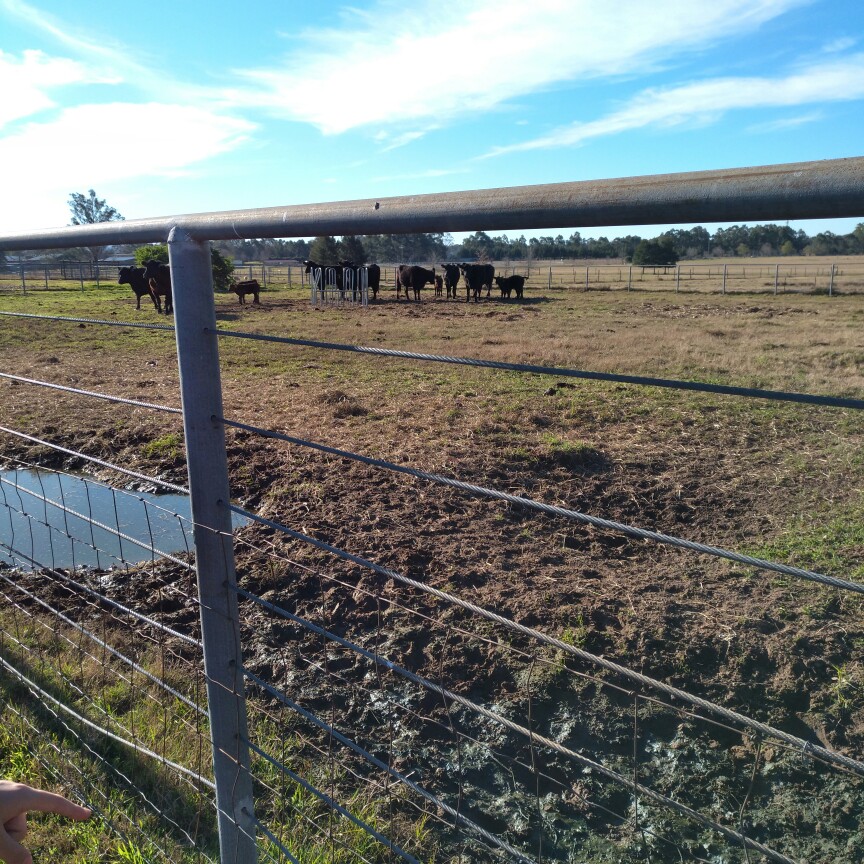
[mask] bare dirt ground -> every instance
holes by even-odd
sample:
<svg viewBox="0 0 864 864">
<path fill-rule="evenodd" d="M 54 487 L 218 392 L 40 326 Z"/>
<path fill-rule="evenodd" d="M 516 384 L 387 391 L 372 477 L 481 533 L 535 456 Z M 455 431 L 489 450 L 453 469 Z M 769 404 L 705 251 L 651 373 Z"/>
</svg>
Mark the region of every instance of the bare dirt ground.
<svg viewBox="0 0 864 864">
<path fill-rule="evenodd" d="M 858 581 L 864 580 L 862 424 L 856 411 L 377 357 L 224 338 L 222 344 L 225 417 L 610 520 Z M 864 754 L 864 629 L 860 595 L 641 540 L 292 445 L 229 429 L 227 434 L 233 497 L 256 513 L 564 641 L 858 759 Z M 422 352 L 848 396 L 864 397 L 863 308 L 855 297 L 700 297 L 572 292 L 530 297 L 527 303 L 396 303 L 388 297 L 366 310 L 311 310 L 305 298 L 272 291 L 257 309 L 218 300 L 224 328 Z M 245 588 L 364 644 L 386 643 L 389 658 L 460 693 L 506 705 L 522 717 L 533 692 L 535 720 L 550 736 L 563 722 L 553 700 L 582 705 L 597 748 L 613 761 L 632 747 L 632 694 L 613 711 L 603 700 L 590 666 L 512 636 L 509 650 L 501 649 L 502 632 L 431 596 L 252 524 L 240 532 L 238 575 Z M 0 318 L 1 371 L 151 402 L 179 405 L 171 334 Z M 185 483 L 181 427 L 177 417 L 68 395 L 5 379 L 1 382 L 0 423 L 107 460 Z M 247 608 L 249 662 L 260 674 L 304 680 L 311 702 L 333 699 L 298 658 L 323 656 L 314 637 L 277 623 L 261 609 Z M 840 844 L 859 842 L 855 820 L 789 803 L 784 810 L 766 778 L 761 819 L 798 812 L 802 827 L 763 831 L 813 861 L 834 860 Z M 5 435 L 4 457 L 77 464 L 20 438 Z M 746 738 L 717 745 L 740 757 L 739 804 L 758 744 Z M 87 315 L 133 319 L 134 304 L 119 293 L 96 302 Z M 339 707 L 357 725 L 365 714 L 358 695 Z M 195 627 L 196 610 L 182 607 L 170 614 L 175 625 Z M 674 742 L 681 718 L 650 733 Z M 656 783 L 672 790 L 682 765 L 669 775 L 657 772 Z M 594 789 L 594 797 L 620 812 L 627 805 Z M 302 645 L 290 662 L 285 655 L 286 634 Z M 51 299 L 42 300 L 52 314 L 71 314 Z M 3 298 L 1 307 L 19 312 L 22 304 Z M 842 800 L 861 803 L 860 786 Z M 688 794 L 698 797 L 698 770 Z M 544 661 L 536 674 L 529 654 Z M 613 837 L 616 820 L 602 817 Z"/>
</svg>

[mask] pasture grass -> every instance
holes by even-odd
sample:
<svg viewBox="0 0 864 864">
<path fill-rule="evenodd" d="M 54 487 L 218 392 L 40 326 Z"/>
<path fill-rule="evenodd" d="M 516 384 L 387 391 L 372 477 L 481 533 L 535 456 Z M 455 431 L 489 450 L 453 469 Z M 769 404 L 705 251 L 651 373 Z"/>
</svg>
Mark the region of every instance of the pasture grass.
<svg viewBox="0 0 864 864">
<path fill-rule="evenodd" d="M 59 792 L 94 809 L 94 815 L 86 823 L 72 823 L 50 815 L 32 814 L 27 846 L 38 860 L 88 863 L 169 860 L 181 864 L 220 859 L 211 792 L 204 787 L 200 793 L 152 758 L 103 737 L 64 715 L 33 706 L 26 689 L 5 673 L 0 678 L 0 705 L 4 707 L 0 735 L 0 773 L 4 777 Z M 44 690 L 104 728 L 212 780 L 207 717 L 85 639 L 77 631 L 12 607 L 0 611 L 4 657 Z M 251 755 L 256 788 L 256 815 L 301 861 L 338 863 L 356 860 L 359 853 L 372 862 L 385 860 L 383 848 L 366 832 L 343 817 L 331 817 L 327 805 L 260 755 Z M 257 746 L 323 790 L 336 791 L 342 806 L 380 831 L 383 805 L 362 788 L 347 792 L 343 772 L 310 763 L 295 736 L 263 710 L 251 710 L 250 738 Z M 207 704 L 200 675 L 149 647 L 134 658 L 141 668 L 197 704 Z M 100 638 L 132 655 L 137 646 L 127 631 L 101 629 Z M 404 829 L 415 852 L 429 843 L 423 818 Z M 277 846 L 259 833 L 260 848 L 276 860 L 283 857 Z"/>
<path fill-rule="evenodd" d="M 366 355 L 222 337 L 219 341 L 226 417 L 536 498 L 626 522 L 862 581 L 864 453 L 860 412 L 622 384 Z M 781 576 L 747 573 L 700 561 L 683 563 L 662 551 L 650 561 L 644 550 L 622 551 L 603 537 L 553 526 L 500 507 L 484 522 L 465 502 L 452 503 L 420 525 L 392 493 L 393 519 L 360 538 L 390 565 L 406 564 L 405 550 L 458 535 L 447 519 L 464 519 L 466 541 L 440 555 L 455 559 L 433 574 L 442 587 L 474 597 L 466 573 L 480 585 L 476 599 L 509 615 L 526 613 L 571 644 L 694 681 L 704 670 L 687 651 L 693 640 L 711 657 L 721 627 L 729 668 L 776 634 L 770 651 L 806 664 L 811 704 L 850 724 L 860 706 L 859 599 Z M 525 305 L 498 301 L 395 303 L 390 292 L 368 309 L 311 309 L 305 290 L 267 288 L 260 307 L 238 305 L 231 294 L 217 296 L 217 319 L 224 329 L 445 355 L 863 398 L 862 298 L 853 296 L 673 293 L 528 289 Z M 0 318 L 0 354 L 5 372 L 170 405 L 179 405 L 174 335 L 166 332 Z M 2 381 L 1 423 L 144 470 L 182 472 L 182 437 L 176 417 Z M 342 460 L 309 456 L 281 444 L 265 451 L 254 437 L 229 431 L 232 477 L 237 493 L 338 535 L 327 507 L 366 516 L 367 500 L 350 498 L 350 469 Z M 120 320 L 172 323 L 121 290 L 0 294 L 0 309 Z M 136 702 L 122 683 L 112 679 L 97 692 L 102 711 L 139 729 L 165 721 Z M 262 813 L 280 825 L 288 810 L 320 820 L 321 805 L 294 789 L 287 809 L 263 794 Z M 295 752 L 283 726 L 261 717 L 252 730 L 269 747 Z M 261 787 L 284 788 L 284 778 L 255 761 Z M 301 860 L 334 860 L 334 847 L 312 847 Z M 375 808 L 361 795 L 350 806 L 374 820 Z M 502 564 L 490 539 L 511 544 L 511 557 Z M 412 487 L 433 510 L 438 498 L 419 483 Z M 821 640 L 822 659 L 802 642 L 810 635 Z M 283 829 L 305 837 L 305 818 Z M 648 634 L 653 653 L 634 656 Z M 346 828 L 345 844 L 367 842 Z M 412 533 L 396 531 L 400 521 L 413 523 Z M 417 845 L 429 842 L 419 823 Z M 789 635 L 793 647 L 776 647 Z"/>
</svg>

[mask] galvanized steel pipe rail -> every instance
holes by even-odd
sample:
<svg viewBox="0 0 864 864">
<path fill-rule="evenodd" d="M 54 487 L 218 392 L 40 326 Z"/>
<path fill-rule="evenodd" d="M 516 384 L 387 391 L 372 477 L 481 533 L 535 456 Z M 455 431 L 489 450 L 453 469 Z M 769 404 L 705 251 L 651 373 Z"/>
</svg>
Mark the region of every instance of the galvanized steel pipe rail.
<svg viewBox="0 0 864 864">
<path fill-rule="evenodd" d="M 708 222 L 760 221 L 864 216 L 864 156 L 839 159 L 774 165 L 405 196 L 180 215 L 39 230 L 0 237 L 0 251 L 29 250 L 74 246 L 166 242 L 173 227 L 181 227 L 191 241 L 336 235 L 552 228 Z"/>
</svg>

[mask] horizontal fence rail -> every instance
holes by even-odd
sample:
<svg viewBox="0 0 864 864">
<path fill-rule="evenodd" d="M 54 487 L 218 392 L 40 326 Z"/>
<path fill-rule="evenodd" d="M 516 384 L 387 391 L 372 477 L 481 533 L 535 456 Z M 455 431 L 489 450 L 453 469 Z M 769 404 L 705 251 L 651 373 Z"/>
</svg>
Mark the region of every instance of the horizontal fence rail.
<svg viewBox="0 0 864 864">
<path fill-rule="evenodd" d="M 752 221 L 861 216 L 864 197 L 864 156 L 844 159 L 709 171 L 399 197 L 174 216 L 44 230 L 0 237 L 0 251 L 125 243 L 164 242 L 177 225 L 197 240 L 270 238 L 327 235 L 398 233 L 561 227 L 577 227 L 697 222 Z"/>
<path fill-rule="evenodd" d="M 168 241 L 177 325 L 38 314 L 14 297 L 14 310 L 0 310 L 0 328 L 54 332 L 127 332 L 175 348 L 177 377 L 153 398 L 137 399 L 136 378 L 111 367 L 94 383 L 7 361 L 0 382 L 9 392 L 44 395 L 37 405 L 76 404 L 183 429 L 162 437 L 165 447 L 180 439 L 188 484 L 121 463 L 110 440 L 81 447 L 25 410 L 0 426 L 11 447 L 0 482 L 0 651 L 4 715 L 40 769 L 93 808 L 127 860 L 200 862 L 331 861 L 565 862 L 575 853 L 599 861 L 648 859 L 801 862 L 800 838 L 765 816 L 791 795 L 860 802 L 864 758 L 802 732 L 794 712 L 778 720 L 754 704 L 730 708 L 722 694 L 704 692 L 589 648 L 590 622 L 559 634 L 480 600 L 472 589 L 483 574 L 471 555 L 443 570 L 423 531 L 382 563 L 388 493 L 410 495 L 420 524 L 438 507 L 453 517 L 437 526 L 492 555 L 499 545 L 509 554 L 513 525 L 531 524 L 551 537 L 573 525 L 632 550 L 633 562 L 689 558 L 684 572 L 702 573 L 704 560 L 727 562 L 732 570 L 712 570 L 715 588 L 786 580 L 836 604 L 859 602 L 864 586 L 859 581 L 565 506 L 555 485 L 520 490 L 502 468 L 487 482 L 372 454 L 337 426 L 338 440 L 293 433 L 288 406 L 223 406 L 221 347 L 266 347 L 269 365 L 306 351 L 358 364 L 362 376 L 394 375 L 393 364 L 574 379 L 585 389 L 606 384 L 765 402 L 771 410 L 858 412 L 861 398 L 754 388 L 406 350 L 217 326 L 208 239 L 854 216 L 864 215 L 864 158 L 788 165 L 171 217 L 42 231 L 0 238 L 0 250 Z M 832 806 L 819 842 L 851 849 L 856 831 Z M 695 265 L 650 274 L 682 290 L 703 277 Z M 602 286 L 601 268 L 573 266 L 569 287 Z M 360 304 L 309 310 L 309 314 L 371 316 Z M 150 488 L 182 496 L 190 511 L 146 497 Z M 358 527 L 360 509 L 382 518 L 374 532 Z M 634 268 L 618 267 L 617 283 L 635 290 Z M 551 266 L 528 276 L 554 291 Z M 268 483 L 250 493 L 249 476 L 264 469 Z M 565 542 L 561 572 L 580 565 Z M 779 264 L 754 278 L 781 284 Z M 164 523 L 178 526 L 182 540 L 163 540 Z M 835 667 L 837 699 L 846 699 L 842 668 Z M 344 478 L 331 511 L 329 479 Z M 232 502 L 231 480 L 253 497 Z M 500 521 L 471 522 L 497 505 Z M 727 773 L 703 774 L 712 759 Z M 243 464 L 261 446 L 267 459 Z M 515 570 L 514 591 L 529 590 Z M 48 476 L 38 454 L 59 470 Z M 724 264 L 723 292 L 732 282 Z"/>
</svg>

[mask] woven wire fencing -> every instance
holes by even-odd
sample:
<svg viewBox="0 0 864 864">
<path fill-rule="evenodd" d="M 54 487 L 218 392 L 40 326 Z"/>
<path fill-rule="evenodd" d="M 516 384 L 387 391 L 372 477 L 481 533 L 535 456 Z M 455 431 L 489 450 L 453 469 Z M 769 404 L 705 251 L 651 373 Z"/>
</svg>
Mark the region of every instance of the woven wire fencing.
<svg viewBox="0 0 864 864">
<path fill-rule="evenodd" d="M 410 569 L 377 562 L 351 524 L 358 509 L 379 507 L 376 490 L 398 481 L 416 490 L 418 519 L 434 508 L 461 517 L 440 530 L 470 532 L 472 513 L 494 506 L 514 525 L 536 520 L 629 543 L 729 562 L 733 567 L 857 599 L 864 591 L 857 582 L 620 522 L 511 490 L 506 476 L 490 485 L 361 452 L 348 441 L 320 441 L 265 422 L 249 423 L 222 408 L 217 345 L 267 341 L 275 350 L 319 352 L 373 365 L 391 361 L 630 385 L 799 404 L 811 410 L 859 412 L 864 400 L 734 387 L 334 343 L 278 333 L 216 327 L 207 245 L 172 232 L 170 239 L 177 326 L 2 312 L 0 326 L 141 328 L 177 340 L 181 396 L 150 403 L 111 391 L 110 378 L 88 387 L 2 372 L 9 389 L 43 388 L 46 400 L 92 400 L 122 411 L 183 415 L 188 485 L 76 450 L 18 428 L 0 427 L 7 439 L 24 440 L 45 458 L 14 459 L 0 481 L 0 526 L 10 525 L 3 544 L 2 654 L 6 724 L 46 772 L 103 818 L 107 834 L 143 861 L 520 861 L 803 861 L 813 833 L 837 855 L 857 844 L 864 761 L 758 711 L 740 711 L 587 649 L 587 621 L 559 635 L 474 601 L 468 571 L 441 580 L 427 548 L 409 549 Z M 217 482 L 200 503 L 200 490 L 227 465 L 225 438 L 235 456 L 262 446 L 274 454 L 272 484 L 294 485 L 308 515 L 290 519 L 261 500 L 237 505 Z M 318 523 L 312 498 L 323 467 L 333 466 L 354 482 L 338 525 Z M 303 454 L 309 474 L 279 474 L 281 449 Z M 143 495 L 144 488 L 192 497 L 191 510 Z M 796 809 L 809 812 L 801 828 L 772 818 Z M 232 459 L 232 480 L 243 487 L 243 458 Z M 50 478 L 40 472 L 47 462 L 63 469 Z"/>
<path fill-rule="evenodd" d="M 755 258 L 744 262 L 685 262 L 672 266 L 637 266 L 624 263 L 584 262 L 494 261 L 496 275 L 525 275 L 528 296 L 543 296 L 548 292 L 597 291 L 653 291 L 688 294 L 748 295 L 753 294 L 809 294 L 822 295 L 864 293 L 864 264 L 847 258 L 838 262 L 830 260 L 813 262 L 812 258 L 781 263 L 764 263 Z M 71 262 L 63 266 L 30 262 L 23 265 L 12 264 L 0 265 L 0 293 L 24 293 L 45 290 L 79 291 L 116 284 L 119 267 L 107 263 Z M 257 279 L 264 288 L 309 290 L 309 277 L 301 263 L 292 265 L 263 262 L 235 264 L 234 279 Z M 395 297 L 395 263 L 381 263 L 382 298 Z M 440 261 L 416 262 L 441 271 Z M 463 299 L 464 284 L 460 281 L 457 299 Z M 498 296 L 498 290 L 493 285 L 492 296 Z"/>
<path fill-rule="evenodd" d="M 701 858 L 722 849 L 726 860 L 748 860 L 748 852 L 776 861 L 796 860 L 762 841 L 777 840 L 767 826 L 751 824 L 751 810 L 764 811 L 793 780 L 802 795 L 824 793 L 827 778 L 861 775 L 861 762 L 583 650 L 577 638 L 556 638 L 404 574 L 259 512 L 231 506 L 245 525 L 237 534 L 239 621 L 248 662 L 244 670 L 260 860 L 302 860 L 310 848 L 327 860 L 566 860 L 575 847 L 612 855 L 611 827 L 634 856 Z M 63 780 L 123 838 L 131 839 L 148 860 L 219 860 L 214 826 L 213 787 L 190 516 L 181 514 L 185 487 L 118 467 L 117 479 L 152 485 L 179 496 L 172 503 L 64 472 L 48 474 L 20 460 L 0 480 L 0 503 L 10 527 L 4 570 L 3 665 L 29 710 L 10 700 L 6 706 L 21 738 L 42 743 L 39 722 L 50 723 L 53 747 L 69 761 Z M 716 557 L 858 594 L 862 585 L 597 517 L 261 427 L 220 416 L 244 441 L 278 442 L 442 489 L 440 494 L 506 504 L 514 510 Z M 534 374 L 543 368 L 323 343 L 290 337 L 221 330 L 219 338 L 369 355 L 373 364 L 390 354 L 423 362 L 511 368 Z M 729 754 L 724 788 L 703 788 L 697 765 L 711 752 Z M 178 409 L 71 387 L 71 395 L 176 414 Z M 748 395 L 861 409 L 856 400 L 755 391 Z M 44 447 L 109 472 L 111 465 L 40 440 Z M 458 657 L 488 672 L 481 680 L 460 679 Z M 6 376 L 20 386 L 55 388 L 50 382 Z M 320 554 L 316 567 L 297 552 L 305 546 Z M 598 374 L 558 368 L 550 375 Z"/>
<path fill-rule="evenodd" d="M 120 844 L 114 848 L 154 861 L 210 861 L 219 859 L 212 804 L 213 777 L 199 630 L 190 616 L 178 628 L 172 624 L 178 609 L 197 607 L 189 518 L 164 501 L 62 471 L 46 471 L 39 465 L 18 459 L 5 459 L 10 466 L 0 477 L 0 579 L 3 601 L 0 617 L 0 659 L 5 683 L 3 717 L 8 737 L 26 747 L 34 764 L 90 807 Z"/>
</svg>

